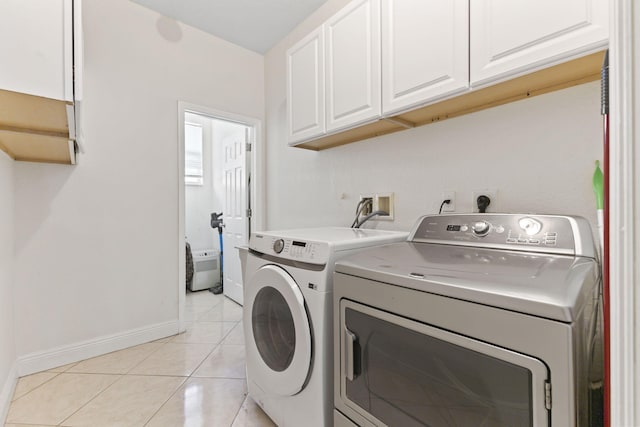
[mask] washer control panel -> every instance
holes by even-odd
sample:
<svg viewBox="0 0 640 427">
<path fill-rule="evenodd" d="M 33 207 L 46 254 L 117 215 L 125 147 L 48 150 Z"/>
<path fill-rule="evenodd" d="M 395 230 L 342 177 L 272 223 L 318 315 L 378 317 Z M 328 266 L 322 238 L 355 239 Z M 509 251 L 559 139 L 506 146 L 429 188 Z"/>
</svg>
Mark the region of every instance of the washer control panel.
<svg viewBox="0 0 640 427">
<path fill-rule="evenodd" d="M 265 254 L 296 261 L 317 264 L 324 264 L 328 262 L 329 250 L 328 245 L 325 243 L 302 240 L 297 240 L 289 238 L 282 238 L 256 233 L 252 238 L 251 245 L 253 249 Z"/>
<path fill-rule="evenodd" d="M 584 218 L 573 216 L 513 214 L 458 214 L 456 215 L 428 215 L 419 219 L 410 237 L 410 241 L 417 242 L 437 243 L 519 250 L 526 250 L 550 253 L 583 255 L 595 257 L 593 241 L 589 224 Z"/>
</svg>

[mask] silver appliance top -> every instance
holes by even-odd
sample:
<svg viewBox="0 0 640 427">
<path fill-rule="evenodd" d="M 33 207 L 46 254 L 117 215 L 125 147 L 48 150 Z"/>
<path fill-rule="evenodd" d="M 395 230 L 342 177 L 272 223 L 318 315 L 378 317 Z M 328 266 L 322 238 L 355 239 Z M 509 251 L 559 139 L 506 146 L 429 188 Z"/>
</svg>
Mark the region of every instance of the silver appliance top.
<svg viewBox="0 0 640 427">
<path fill-rule="evenodd" d="M 481 214 L 425 216 L 419 219 L 410 236 L 409 241 L 366 250 L 337 261 L 336 272 L 347 274 L 412 289 L 565 322 L 572 322 L 586 304 L 590 303 L 599 282 L 599 270 L 595 255 L 590 228 L 586 220 L 578 217 L 541 215 Z"/>
</svg>

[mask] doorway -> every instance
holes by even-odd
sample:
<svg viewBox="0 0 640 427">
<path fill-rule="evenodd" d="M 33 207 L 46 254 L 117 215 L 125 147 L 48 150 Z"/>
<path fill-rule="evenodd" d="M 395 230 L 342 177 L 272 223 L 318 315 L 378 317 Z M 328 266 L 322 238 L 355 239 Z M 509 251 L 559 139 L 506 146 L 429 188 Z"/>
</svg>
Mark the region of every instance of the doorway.
<svg viewBox="0 0 640 427">
<path fill-rule="evenodd" d="M 221 252 L 219 258 L 223 273 L 222 284 L 224 295 L 239 303 L 243 304 L 243 283 L 239 248 L 248 244 L 250 232 L 262 228 L 263 202 L 262 196 L 263 192 L 261 141 L 261 120 L 216 110 L 208 107 L 179 102 L 179 166 L 179 237 L 178 271 L 179 319 L 181 332 L 185 327 L 184 313 L 186 265 L 185 242 L 189 242 L 194 255 L 204 252 L 208 254 Z M 214 212 L 222 215 L 223 225 L 220 229 L 211 227 L 211 216 Z"/>
</svg>

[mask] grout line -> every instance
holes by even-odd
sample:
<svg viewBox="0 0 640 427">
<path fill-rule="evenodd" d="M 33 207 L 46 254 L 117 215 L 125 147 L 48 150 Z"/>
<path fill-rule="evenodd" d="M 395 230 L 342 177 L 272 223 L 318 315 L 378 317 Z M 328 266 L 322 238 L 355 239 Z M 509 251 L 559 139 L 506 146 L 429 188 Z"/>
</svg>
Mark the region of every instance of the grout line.
<svg viewBox="0 0 640 427">
<path fill-rule="evenodd" d="M 246 402 L 249 397 L 248 396 L 248 391 L 246 392 L 244 392 L 244 398 L 242 402 L 231 423 L 230 427 L 232 427 L 236 421 Z"/>
<path fill-rule="evenodd" d="M 188 382 L 189 377 L 183 377 L 183 379 L 182 383 L 178 386 L 174 392 L 170 394 L 167 398 L 151 415 L 145 422 L 143 425 L 144 426 L 148 425 L 158 413 L 173 397 L 177 393 L 184 387 L 185 387 L 187 380 Z"/>
<path fill-rule="evenodd" d="M 218 343 L 194 343 L 197 344 L 214 344 L 213 348 L 191 372 L 185 379 L 182 384 L 154 413 L 145 423 L 144 426 L 147 426 L 168 402 L 183 388 L 190 379 L 195 379 L 206 378 L 208 377 L 193 377 L 194 374 L 211 355 L 217 349 L 221 346 L 222 342 L 231 331 L 236 327 L 239 322 L 232 322 L 237 324 L 226 333 Z M 219 323 L 228 322 L 224 320 L 220 321 L 201 321 L 197 318 L 191 322 L 192 324 L 201 323 Z M 232 425 L 236 418 L 244 403 L 244 400 L 243 400 L 230 426 Z M 221 303 L 219 302 L 203 313 L 204 314 L 208 313 Z M 177 344 L 191 344 L 189 343 L 174 343 Z M 245 394 L 245 400 L 246 398 L 246 392 Z"/>
<path fill-rule="evenodd" d="M 124 373 L 124 375 L 128 375 L 134 369 L 149 358 L 154 354 L 164 347 L 168 342 L 164 342 L 160 343 L 157 344 L 160 344 L 156 349 L 152 351 L 145 357 L 136 364 L 135 364 L 129 369 Z M 154 343 L 152 342 L 148 343 L 145 344 L 147 344 Z"/>
<path fill-rule="evenodd" d="M 63 373 L 67 372 L 79 363 L 79 361 L 77 362 L 72 363 L 65 365 L 64 365 L 47 370 L 43 371 L 39 371 L 42 372 Z M 54 371 L 64 366 L 66 366 L 66 368 L 64 370 Z"/>
<path fill-rule="evenodd" d="M 58 425 L 62 425 L 70 418 L 78 412 L 85 407 L 108 389 L 110 388 L 124 377 L 124 374 L 108 374 L 78 373 L 80 375 L 103 375 L 118 376 L 119 378 L 117 379 L 95 395 L 95 396 L 88 401 L 77 409 L 67 417 L 62 420 Z M 71 376 L 76 373 L 70 373 Z"/>
<path fill-rule="evenodd" d="M 15 391 L 14 389 L 14 394 L 12 399 L 9 403 L 10 407 L 13 403 L 13 402 L 17 401 L 25 397 L 34 391 L 40 388 L 44 385 L 52 380 L 61 374 L 63 372 L 59 372 L 55 373 L 46 371 L 38 372 L 40 373 L 47 373 L 54 374 L 54 376 L 41 384 L 35 387 L 19 397 L 15 398 Z M 30 375 L 35 375 L 39 373 L 34 373 L 36 374 L 32 374 Z M 18 380 L 18 381 L 22 378 L 19 378 Z M 17 387 L 17 382 L 16 384 L 16 389 Z M 27 377 L 22 377 L 25 378 Z"/>
</svg>

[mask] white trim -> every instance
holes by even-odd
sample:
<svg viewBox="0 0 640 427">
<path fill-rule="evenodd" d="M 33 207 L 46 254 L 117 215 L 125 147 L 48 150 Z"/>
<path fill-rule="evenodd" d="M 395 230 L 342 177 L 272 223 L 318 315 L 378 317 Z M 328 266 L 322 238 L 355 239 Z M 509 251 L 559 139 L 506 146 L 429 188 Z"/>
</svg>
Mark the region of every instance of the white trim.
<svg viewBox="0 0 640 427">
<path fill-rule="evenodd" d="M 611 114 L 610 167 L 610 322 L 609 326 L 611 341 L 610 361 L 611 397 L 611 426 L 640 426 L 640 369 L 638 358 L 640 354 L 640 327 L 636 313 L 640 313 L 640 292 L 636 291 L 640 276 L 640 229 L 637 225 L 640 199 L 640 184 L 635 177 L 640 176 L 640 151 L 636 149 L 640 143 L 640 136 L 636 128 L 640 122 L 640 80 L 637 60 L 640 56 L 640 34 L 636 33 L 640 25 L 640 8 L 635 0 L 611 0 L 610 4 L 612 12 L 610 66 L 610 110 Z"/>
<path fill-rule="evenodd" d="M 73 68 L 73 100 L 76 104 L 83 99 L 83 77 L 84 55 L 82 12 L 82 0 L 73 0 Z"/>
<path fill-rule="evenodd" d="M 75 141 L 69 138 L 68 143 L 68 150 L 70 158 L 70 164 L 72 165 L 76 165 L 77 163 L 77 159 L 75 149 Z"/>
<path fill-rule="evenodd" d="M 74 98 L 74 85 L 73 68 L 74 64 L 73 51 L 73 36 L 74 32 L 73 11 L 73 0 L 64 0 L 63 5 L 63 57 L 64 77 L 63 88 L 64 101 L 73 102 Z"/>
<path fill-rule="evenodd" d="M 121 333 L 104 336 L 70 345 L 62 346 L 45 351 L 32 353 L 18 358 L 17 364 L 20 377 L 93 357 L 174 335 L 178 333 L 178 324 L 175 320 L 126 331 Z"/>
<path fill-rule="evenodd" d="M 180 324 L 180 332 L 186 330 L 186 322 L 184 317 L 185 295 L 184 278 L 186 274 L 185 235 L 185 194 L 184 171 L 184 131 L 185 113 L 188 112 L 240 123 L 253 128 L 255 134 L 252 143 L 250 171 L 252 179 L 250 188 L 251 200 L 251 206 L 253 214 L 250 223 L 252 231 L 264 230 L 265 220 L 265 209 L 264 194 L 265 190 L 263 126 L 260 119 L 215 109 L 210 107 L 203 106 L 182 101 L 178 101 L 178 135 L 179 139 L 177 156 L 178 164 L 178 244 L 177 248 L 178 254 L 178 276 L 177 281 L 179 306 L 178 311 L 178 320 Z"/>
<path fill-rule="evenodd" d="M 0 392 L 0 425 L 4 425 L 9 409 L 15 389 L 17 382 L 17 366 L 15 362 L 10 370 L 3 386 Z"/>
<path fill-rule="evenodd" d="M 68 125 L 69 135 L 69 139 L 75 140 L 77 136 L 76 132 L 75 109 L 73 104 L 66 104 L 67 123 Z"/>
<path fill-rule="evenodd" d="M 187 110 L 187 105 L 181 101 L 178 101 L 178 144 L 177 148 L 178 172 L 178 238 L 177 242 L 178 262 L 178 277 L 176 277 L 178 293 L 178 321 L 180 334 L 186 330 L 185 312 L 186 286 L 182 286 L 183 280 L 186 276 L 185 223 L 185 179 L 184 175 L 185 169 L 185 130 L 184 126 L 185 120 L 185 113 Z"/>
</svg>

